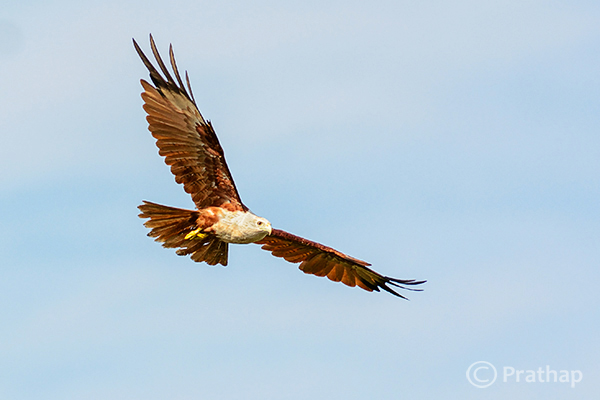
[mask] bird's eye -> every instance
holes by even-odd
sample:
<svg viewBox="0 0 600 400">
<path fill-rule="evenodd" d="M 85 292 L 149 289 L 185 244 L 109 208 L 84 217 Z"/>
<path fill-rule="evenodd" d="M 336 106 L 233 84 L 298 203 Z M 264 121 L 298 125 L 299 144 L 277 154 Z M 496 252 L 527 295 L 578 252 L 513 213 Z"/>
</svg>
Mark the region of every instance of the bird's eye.
<svg viewBox="0 0 600 400">
<path fill-rule="evenodd" d="M 260 226 L 264 223 L 262 221 L 258 221 L 257 224 L 259 226 Z"/>
</svg>

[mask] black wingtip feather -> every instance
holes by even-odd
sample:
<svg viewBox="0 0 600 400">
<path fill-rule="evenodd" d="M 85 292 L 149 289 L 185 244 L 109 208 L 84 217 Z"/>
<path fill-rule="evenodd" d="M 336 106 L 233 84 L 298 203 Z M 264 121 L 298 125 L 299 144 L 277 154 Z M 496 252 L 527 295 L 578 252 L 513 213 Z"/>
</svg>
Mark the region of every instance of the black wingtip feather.
<svg viewBox="0 0 600 400">
<path fill-rule="evenodd" d="M 153 38 L 151 34 L 150 35 L 150 41 L 151 47 L 154 57 L 163 73 L 167 79 L 167 81 L 175 86 L 176 86 L 175 82 L 170 74 L 159 53 L 157 47 Z"/>
<path fill-rule="evenodd" d="M 164 76 L 154 67 L 152 63 L 144 53 L 136 41 L 132 39 L 136 51 L 149 72 L 151 80 L 159 91 L 165 89 L 177 92 L 188 98 L 192 103 L 196 104 L 192 91 L 189 77 L 186 70 L 187 91 L 176 64 L 172 44 L 169 48 L 169 56 L 171 65 L 177 82 L 173 79 L 160 55 L 152 34 L 149 34 L 150 39 L 151 49 L 158 65 Z"/>
<path fill-rule="evenodd" d="M 389 277 L 385 277 L 386 281 L 380 287 L 392 294 L 399 297 L 410 301 L 410 299 L 398 293 L 388 286 L 386 285 L 389 284 L 402 289 L 412 291 L 423 291 L 423 289 L 411 288 L 403 285 L 418 285 L 427 282 L 426 280 L 421 281 L 411 280 L 403 280 Z"/>
<path fill-rule="evenodd" d="M 170 44 L 169 48 L 169 52 L 170 62 L 176 78 L 179 84 L 180 88 L 185 88 L 178 70 L 176 63 L 172 44 Z"/>
<path fill-rule="evenodd" d="M 143 63 L 148 70 L 152 81 L 157 88 L 166 87 L 167 83 L 150 61 L 146 56 L 140 47 L 133 38 L 133 43 L 136 51 L 140 57 Z"/>
<path fill-rule="evenodd" d="M 189 93 L 193 102 L 195 103 L 195 101 L 191 86 L 189 78 L 188 73 L 189 72 L 185 71 L 186 80 Z"/>
<path fill-rule="evenodd" d="M 424 280 L 422 281 L 408 280 L 403 280 L 392 278 L 386 277 L 387 282 L 385 283 L 388 283 L 396 287 L 403 288 L 401 289 L 412 291 L 423 291 L 423 289 L 413 288 L 409 287 L 405 287 L 405 285 L 419 285 L 424 283 L 428 281 Z"/>
<path fill-rule="evenodd" d="M 404 296 L 387 286 L 385 282 L 384 284 L 382 284 L 376 289 L 374 290 L 380 291 L 379 288 L 381 288 L 393 295 L 408 301 L 410 301 L 410 299 Z"/>
</svg>

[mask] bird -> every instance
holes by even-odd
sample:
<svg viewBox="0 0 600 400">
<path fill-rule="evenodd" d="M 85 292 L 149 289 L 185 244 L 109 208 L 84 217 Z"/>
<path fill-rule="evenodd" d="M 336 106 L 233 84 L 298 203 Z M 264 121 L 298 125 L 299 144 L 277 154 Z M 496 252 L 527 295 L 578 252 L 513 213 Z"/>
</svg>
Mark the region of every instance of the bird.
<svg viewBox="0 0 600 400">
<path fill-rule="evenodd" d="M 147 57 L 133 38 L 133 45 L 146 68 L 153 84 L 141 78 L 143 107 L 147 115 L 148 129 L 155 139 L 159 152 L 175 177 L 176 182 L 183 185 L 184 189 L 191 197 L 197 209 L 191 210 L 167 206 L 148 201 L 139 206 L 139 217 L 148 220 L 143 224 L 150 229 L 148 235 L 167 248 L 175 248 L 178 256 L 190 256 L 194 262 L 204 262 L 209 265 L 228 265 L 228 244 L 258 244 L 263 249 L 291 263 L 300 263 L 299 269 L 308 274 L 324 277 L 351 287 L 359 287 L 370 292 L 384 290 L 403 299 L 408 299 L 393 288 L 417 291 L 423 290 L 413 287 L 427 281 L 395 279 L 381 274 L 369 268 L 371 264 L 324 245 L 272 227 L 269 221 L 252 213 L 242 202 L 225 159 L 224 153 L 211 122 L 202 116 L 193 95 L 187 70 L 185 76 L 187 85 L 184 85 L 176 64 L 172 44 L 168 48 L 173 77 L 159 54 L 154 38 L 150 34 L 150 47 L 162 75 Z"/>
</svg>

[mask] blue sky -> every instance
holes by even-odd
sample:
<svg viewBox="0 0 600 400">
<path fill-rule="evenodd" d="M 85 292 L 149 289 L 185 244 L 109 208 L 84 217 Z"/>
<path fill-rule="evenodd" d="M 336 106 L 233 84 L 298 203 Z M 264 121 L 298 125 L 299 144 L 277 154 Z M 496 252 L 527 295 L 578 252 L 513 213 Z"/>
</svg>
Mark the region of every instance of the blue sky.
<svg viewBox="0 0 600 400">
<path fill-rule="evenodd" d="M 0 252 L 0 399 L 363 399 L 438 398 L 461 399 L 582 399 L 600 395 L 599 341 L 600 185 L 600 6 L 594 2 L 493 1 L 367 2 L 106 1 L 12 1 L 0 13 Z M 131 43 L 132 36 L 147 50 L 151 32 L 163 54 L 172 42 L 181 71 L 188 69 L 198 106 L 217 131 L 244 203 L 278 227 L 326 244 L 372 263 L 376 270 L 391 277 L 428 279 L 424 293 L 409 293 L 409 302 L 381 293 L 369 293 L 308 275 L 252 245 L 231 247 L 229 267 L 209 267 L 178 256 L 149 239 L 135 208 L 143 199 L 180 207 L 193 206 L 160 158 L 145 123 L 138 79 L 148 76 Z M 485 390 L 473 387 L 465 377 L 468 366 L 483 359 L 498 368 L 580 370 L 584 378 L 578 383 L 497 381 Z"/>
</svg>

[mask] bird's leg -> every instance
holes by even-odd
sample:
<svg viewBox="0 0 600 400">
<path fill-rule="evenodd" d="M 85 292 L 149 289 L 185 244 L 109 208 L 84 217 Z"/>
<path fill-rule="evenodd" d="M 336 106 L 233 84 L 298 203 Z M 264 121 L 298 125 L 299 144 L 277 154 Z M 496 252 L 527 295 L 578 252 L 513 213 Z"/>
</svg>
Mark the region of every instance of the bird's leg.
<svg viewBox="0 0 600 400">
<path fill-rule="evenodd" d="M 202 239 L 203 238 L 207 236 L 207 234 L 203 233 L 201 233 L 202 228 L 198 228 L 188 233 L 184 238 L 186 240 L 188 240 L 196 236 Z"/>
</svg>

